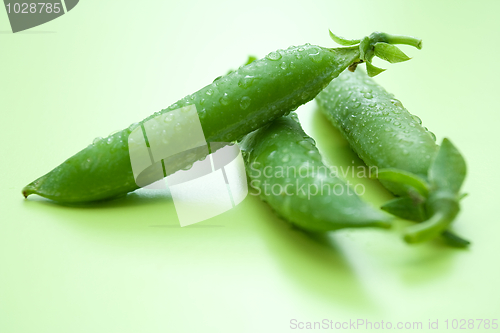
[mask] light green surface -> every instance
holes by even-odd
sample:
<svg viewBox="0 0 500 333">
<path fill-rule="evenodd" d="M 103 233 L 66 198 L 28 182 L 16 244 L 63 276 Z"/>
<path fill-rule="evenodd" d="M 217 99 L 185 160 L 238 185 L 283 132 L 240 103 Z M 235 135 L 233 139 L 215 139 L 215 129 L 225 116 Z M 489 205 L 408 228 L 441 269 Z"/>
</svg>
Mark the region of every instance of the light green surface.
<svg viewBox="0 0 500 333">
<path fill-rule="evenodd" d="M 500 118 L 498 108 L 499 2 L 391 1 L 255 2 L 250 3 L 201 1 L 155 2 L 109 2 L 82 0 L 68 15 L 23 33 L 11 34 L 5 11 L 0 9 L 0 108 L 2 115 L 2 174 L 0 238 L 0 333 L 61 332 L 289 332 L 291 318 L 304 321 L 364 319 L 403 322 L 438 320 L 442 329 L 445 319 L 500 319 L 498 191 L 498 143 Z M 466 158 L 469 170 L 464 189 L 470 194 L 455 225 L 458 232 L 474 242 L 468 251 L 445 248 L 436 243 L 408 247 L 401 239 L 401 222 L 391 232 L 374 230 L 343 231 L 312 239 L 279 220 L 264 203 L 251 196 L 233 210 L 191 227 L 179 228 L 173 204 L 167 194 L 141 191 L 116 201 L 86 209 L 59 206 L 37 197 L 23 200 L 20 189 L 90 143 L 92 139 L 129 125 L 211 82 L 217 76 L 244 62 L 248 54 L 264 55 L 273 50 L 307 42 L 332 47 L 327 28 L 348 38 L 359 38 L 376 30 L 422 37 L 423 51 L 403 47 L 413 59 L 405 64 L 375 64 L 390 69 L 376 79 L 397 97 L 439 138 L 450 137 Z M 348 165 L 360 162 L 316 109 L 314 101 L 298 110 L 306 132 L 315 137 L 327 162 Z M 379 205 L 391 196 L 374 181 L 366 181 L 366 199 Z"/>
</svg>

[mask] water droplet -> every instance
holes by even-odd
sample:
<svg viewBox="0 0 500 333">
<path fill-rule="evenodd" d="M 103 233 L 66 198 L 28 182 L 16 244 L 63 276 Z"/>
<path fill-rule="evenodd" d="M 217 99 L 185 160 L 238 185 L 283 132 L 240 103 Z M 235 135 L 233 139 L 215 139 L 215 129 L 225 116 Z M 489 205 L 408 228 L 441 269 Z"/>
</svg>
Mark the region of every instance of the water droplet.
<svg viewBox="0 0 500 333">
<path fill-rule="evenodd" d="M 174 118 L 174 114 L 173 112 L 169 112 L 165 114 L 164 119 L 163 119 L 165 123 L 170 123 Z"/>
<path fill-rule="evenodd" d="M 358 108 L 361 104 L 360 102 L 355 102 L 353 105 L 354 108 Z"/>
<path fill-rule="evenodd" d="M 400 124 L 401 123 L 397 121 L 395 122 L 394 123 L 395 126 L 399 126 Z"/>
<path fill-rule="evenodd" d="M 300 52 L 303 52 L 305 49 L 302 47 L 298 48 L 299 53 Z"/>
<path fill-rule="evenodd" d="M 188 170 L 192 168 L 193 164 L 188 164 L 188 165 L 182 168 L 182 170 Z"/>
<path fill-rule="evenodd" d="M 361 90 L 361 92 L 366 93 L 371 93 L 372 91 L 372 89 L 367 87 L 363 87 Z"/>
<path fill-rule="evenodd" d="M 282 58 L 282 56 L 280 52 L 274 51 L 266 55 L 266 58 L 272 61 L 276 61 Z"/>
<path fill-rule="evenodd" d="M 302 55 L 298 54 L 297 53 L 296 58 L 300 60 L 301 58 L 302 60 Z"/>
<path fill-rule="evenodd" d="M 219 100 L 222 105 L 228 105 L 230 101 L 227 93 L 224 93 L 224 94 Z"/>
<path fill-rule="evenodd" d="M 133 130 L 139 126 L 139 123 L 137 122 L 133 123 L 127 128 L 132 131 Z"/>
<path fill-rule="evenodd" d="M 240 87 L 245 89 L 251 86 L 255 79 L 255 77 L 253 76 L 247 75 L 239 80 L 238 85 Z"/>
<path fill-rule="evenodd" d="M 427 132 L 431 135 L 431 136 L 434 141 L 436 141 L 436 137 L 434 133 L 430 131 Z"/>
<path fill-rule="evenodd" d="M 107 140 L 107 144 L 111 144 L 113 140 L 112 136 L 111 138 L 110 136 Z"/>
<path fill-rule="evenodd" d="M 100 137 L 96 137 L 93 141 L 94 146 L 95 145 L 101 141 L 102 139 L 102 137 L 98 136 Z"/>
<path fill-rule="evenodd" d="M 390 127 L 387 126 L 383 129 L 387 132 L 391 131 Z"/>
<path fill-rule="evenodd" d="M 248 108 L 251 102 L 251 101 L 250 97 L 245 96 L 241 98 L 240 105 L 241 109 L 245 110 L 246 109 Z"/>
<path fill-rule="evenodd" d="M 320 49 L 316 48 L 312 48 L 311 51 L 311 53 L 309 53 L 309 57 L 310 56 L 312 61 L 317 63 L 321 62 L 323 56 L 321 52 L 320 53 Z"/>
<path fill-rule="evenodd" d="M 165 144 L 169 143 L 168 142 L 168 132 L 164 129 L 161 134 L 162 136 L 162 142 Z"/>
<path fill-rule="evenodd" d="M 417 116 L 416 115 L 412 115 L 412 117 L 420 126 L 422 123 L 421 119 Z"/>
<path fill-rule="evenodd" d="M 285 155 L 284 157 L 283 155 L 282 162 L 284 162 L 285 163 L 289 161 L 290 160 L 290 156 L 289 155 Z"/>
<path fill-rule="evenodd" d="M 391 103 L 396 106 L 402 108 L 403 108 L 403 104 L 397 99 L 391 99 Z"/>
<path fill-rule="evenodd" d="M 213 90 L 209 88 L 206 92 L 206 95 L 210 95 L 209 96 L 213 94 Z"/>
<path fill-rule="evenodd" d="M 280 68 L 284 70 L 288 67 L 287 66 L 286 62 L 282 62 L 280 65 Z"/>
<path fill-rule="evenodd" d="M 374 96 L 370 93 L 364 93 L 363 96 L 367 99 L 372 99 L 373 97 Z"/>
<path fill-rule="evenodd" d="M 87 159 L 83 162 L 82 163 L 82 168 L 85 170 L 89 168 L 91 164 L 91 161 L 89 157 L 88 159 Z"/>
<path fill-rule="evenodd" d="M 293 63 L 295 62 L 290 62 L 290 68 L 295 69 L 296 67 L 297 66 Z"/>
</svg>

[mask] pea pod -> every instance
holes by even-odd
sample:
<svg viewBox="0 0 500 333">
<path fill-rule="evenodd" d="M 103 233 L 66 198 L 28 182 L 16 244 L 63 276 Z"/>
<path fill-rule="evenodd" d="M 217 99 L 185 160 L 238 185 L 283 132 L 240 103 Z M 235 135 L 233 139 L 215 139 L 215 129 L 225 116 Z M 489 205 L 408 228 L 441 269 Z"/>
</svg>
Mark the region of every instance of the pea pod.
<svg viewBox="0 0 500 333">
<path fill-rule="evenodd" d="M 290 116 L 282 117 L 248 135 L 240 144 L 244 157 L 251 187 L 255 190 L 262 200 L 267 202 L 277 214 L 300 228 L 312 231 L 326 231 L 344 228 L 377 227 L 388 228 L 391 224 L 391 218 L 382 212 L 375 209 L 360 199 L 352 188 L 324 164 L 313 139 L 306 135 L 299 123 L 296 115 L 293 112 Z"/>
<path fill-rule="evenodd" d="M 466 246 L 470 243 L 446 230 L 459 212 L 460 189 L 466 174 L 466 166 L 463 157 L 448 139 L 444 139 L 440 147 L 435 142 L 435 136 L 421 125 L 421 120 L 407 111 L 399 101 L 377 84 L 361 70 L 354 73 L 346 72 L 317 96 L 316 100 L 325 114 L 349 142 L 352 148 L 367 165 L 379 167 L 378 178 L 387 188 L 399 197 L 383 206 L 385 210 L 403 218 L 422 222 L 407 229 L 404 239 L 409 243 L 423 242 L 442 235 L 449 244 L 455 246 Z"/>
<path fill-rule="evenodd" d="M 129 135 L 139 126 L 144 130 L 145 123 L 164 117 L 165 123 L 157 121 L 155 132 L 160 142 L 162 134 L 167 137 L 172 135 L 174 130 L 171 123 L 167 124 L 169 117 L 168 113 L 190 106 L 194 106 L 199 118 L 206 142 L 232 142 L 285 114 L 314 98 L 328 83 L 348 67 L 352 68 L 358 63 L 371 60 L 376 50 L 376 45 L 383 43 L 401 43 L 420 47 L 420 40 L 412 37 L 402 37 L 379 33 L 373 33 L 358 45 L 332 49 L 307 44 L 269 53 L 266 57 L 251 63 L 216 79 L 212 83 L 138 123 L 108 137 L 94 142 L 45 175 L 26 186 L 22 192 L 25 197 L 31 194 L 37 194 L 56 201 L 68 203 L 96 201 L 121 196 L 138 188 L 131 163 L 129 151 Z M 207 155 L 209 151 L 201 149 L 194 154 L 188 154 L 168 161 L 154 159 L 154 164 L 145 171 L 163 169 L 163 177 L 188 166 Z M 188 128 L 174 128 L 182 135 L 190 135 Z M 333 37 L 343 45 L 350 44 L 344 39 Z M 383 56 L 384 52 L 379 52 L 378 56 Z"/>
</svg>

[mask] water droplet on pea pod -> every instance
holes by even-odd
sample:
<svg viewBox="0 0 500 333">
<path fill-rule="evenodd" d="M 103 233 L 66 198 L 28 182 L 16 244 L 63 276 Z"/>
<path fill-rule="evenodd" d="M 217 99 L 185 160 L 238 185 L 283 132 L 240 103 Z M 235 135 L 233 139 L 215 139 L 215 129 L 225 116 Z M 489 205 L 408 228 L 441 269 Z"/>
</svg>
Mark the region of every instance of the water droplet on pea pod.
<svg viewBox="0 0 500 333">
<path fill-rule="evenodd" d="M 276 61 L 282 58 L 282 56 L 280 52 L 276 51 L 273 51 L 266 55 L 266 58 L 272 61 Z"/>
<path fill-rule="evenodd" d="M 99 143 L 103 138 L 99 136 L 100 137 L 96 137 L 93 141 L 93 145 L 95 145 Z"/>
<path fill-rule="evenodd" d="M 417 116 L 416 115 L 412 115 L 413 120 L 414 120 L 420 125 L 422 124 L 422 120 Z"/>
<path fill-rule="evenodd" d="M 397 99 L 391 99 L 390 102 L 394 105 L 398 107 L 403 108 L 403 105 L 401 101 Z"/>
<path fill-rule="evenodd" d="M 321 54 L 320 49 L 316 48 L 312 48 L 311 50 L 311 54 L 310 52 L 309 55 L 312 61 L 317 63 L 321 62 L 321 61 L 323 57 L 322 52 Z"/>
<path fill-rule="evenodd" d="M 240 87 L 245 89 L 251 86 L 253 83 L 255 79 L 255 76 L 253 76 L 247 75 L 239 80 L 238 85 Z"/>
<path fill-rule="evenodd" d="M 436 137 L 434 133 L 430 131 L 427 132 L 431 135 L 431 136 L 434 141 L 436 141 Z"/>
<path fill-rule="evenodd" d="M 170 123 L 174 118 L 174 114 L 173 112 L 169 112 L 164 115 L 164 119 L 163 119 L 165 123 Z"/>
<path fill-rule="evenodd" d="M 133 123 L 127 128 L 132 131 L 133 130 L 139 126 L 139 123 L 137 122 Z"/>
<path fill-rule="evenodd" d="M 224 93 L 224 94 L 219 100 L 222 105 L 228 105 L 230 101 L 229 98 L 228 94 L 226 93 Z"/>
<path fill-rule="evenodd" d="M 91 161 L 89 157 L 88 159 L 84 160 L 86 161 L 83 161 L 81 165 L 84 170 L 88 169 L 90 167 L 91 163 Z"/>
<path fill-rule="evenodd" d="M 251 102 L 251 98 L 246 96 L 245 96 L 241 98 L 240 105 L 241 109 L 245 110 L 246 109 L 248 108 Z"/>
<path fill-rule="evenodd" d="M 188 164 L 188 165 L 182 168 L 182 170 L 186 170 L 184 171 L 191 169 L 193 165 L 194 164 Z"/>
</svg>

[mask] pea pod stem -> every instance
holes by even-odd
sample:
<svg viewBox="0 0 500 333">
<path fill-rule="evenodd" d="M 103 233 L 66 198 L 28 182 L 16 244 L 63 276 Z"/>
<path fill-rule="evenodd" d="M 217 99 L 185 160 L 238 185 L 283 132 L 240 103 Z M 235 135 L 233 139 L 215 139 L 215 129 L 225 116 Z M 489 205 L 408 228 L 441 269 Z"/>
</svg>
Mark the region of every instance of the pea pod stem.
<svg viewBox="0 0 500 333">
<path fill-rule="evenodd" d="M 445 231 L 457 215 L 458 211 L 455 210 L 453 211 L 438 212 L 429 219 L 423 222 L 410 227 L 406 230 L 404 237 L 405 241 L 409 243 L 419 243 L 427 241 L 437 237 Z"/>
<path fill-rule="evenodd" d="M 401 35 L 396 35 L 385 33 L 378 33 L 382 40 L 389 44 L 402 44 L 411 46 L 415 47 L 420 50 L 421 48 L 422 50 L 422 41 L 421 39 L 409 36 Z"/>
<path fill-rule="evenodd" d="M 458 215 L 460 209 L 457 196 L 452 193 L 438 190 L 431 194 L 426 203 L 431 217 L 427 220 L 413 226 L 409 227 L 405 233 L 404 238 L 408 243 L 418 243 L 427 241 L 438 236 L 444 232 Z"/>
<path fill-rule="evenodd" d="M 412 46 L 418 49 L 422 49 L 422 40 L 411 36 L 395 35 L 379 32 L 375 32 L 361 39 L 351 40 L 335 35 L 330 30 L 330 37 L 336 42 L 345 46 L 355 47 L 358 43 L 360 57 L 358 61 L 349 66 L 349 71 L 354 71 L 359 63 L 366 63 L 367 71 L 369 76 L 372 77 L 381 73 L 386 70 L 375 66 L 371 63 L 373 58 L 376 56 L 392 63 L 401 62 L 411 59 L 393 44 L 402 44 Z"/>
</svg>

